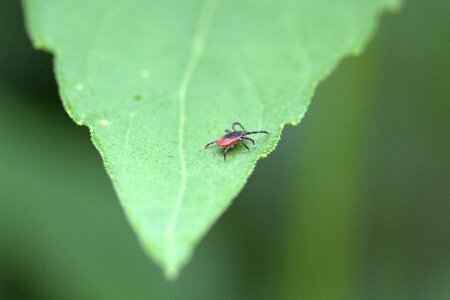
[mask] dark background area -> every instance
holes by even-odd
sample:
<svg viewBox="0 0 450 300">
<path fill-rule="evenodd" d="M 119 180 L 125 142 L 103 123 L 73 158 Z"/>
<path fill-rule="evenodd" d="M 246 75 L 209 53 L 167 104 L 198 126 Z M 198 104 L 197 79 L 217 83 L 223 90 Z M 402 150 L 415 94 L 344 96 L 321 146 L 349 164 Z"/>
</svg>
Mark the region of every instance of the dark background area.
<svg viewBox="0 0 450 300">
<path fill-rule="evenodd" d="M 450 299 L 450 30 L 450 8 L 447 0 L 429 1 L 409 0 L 398 14 L 385 14 L 381 19 L 378 31 L 362 55 L 345 59 L 336 71 L 320 85 L 305 119 L 296 127 L 287 127 L 277 148 L 269 157 L 259 162 L 247 185 L 230 208 L 201 243 L 176 282 L 166 282 L 160 269 L 144 254 L 124 216 L 98 154 L 90 142 L 88 130 L 73 123 L 62 108 L 52 70 L 52 57 L 48 54 L 33 50 L 24 29 L 19 1 L 0 1 L 0 299 L 385 299 Z"/>
</svg>

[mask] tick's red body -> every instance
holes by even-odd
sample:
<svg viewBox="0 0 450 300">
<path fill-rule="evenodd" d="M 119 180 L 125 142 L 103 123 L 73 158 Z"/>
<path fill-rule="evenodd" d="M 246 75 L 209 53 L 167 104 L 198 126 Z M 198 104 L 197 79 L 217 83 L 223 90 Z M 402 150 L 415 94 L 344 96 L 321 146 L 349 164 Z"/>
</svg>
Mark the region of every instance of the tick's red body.
<svg viewBox="0 0 450 300">
<path fill-rule="evenodd" d="M 215 141 L 216 145 L 223 147 L 226 147 L 232 145 L 236 143 L 243 137 L 244 133 L 245 132 L 239 131 L 235 131 L 237 132 L 230 132 L 224 135 Z"/>
<path fill-rule="evenodd" d="M 270 134 L 266 131 L 255 131 L 247 132 L 243 126 L 238 122 L 234 122 L 232 125 L 232 130 L 234 131 L 225 130 L 226 134 L 222 136 L 216 140 L 209 143 L 204 147 L 206 148 L 215 143 L 216 145 L 227 148 L 224 151 L 224 160 L 226 160 L 226 153 L 239 142 L 240 142 L 249 150 L 248 146 L 243 142 L 243 139 L 250 140 L 253 144 L 255 143 L 253 139 L 246 137 L 246 135 L 260 133 Z M 236 125 L 240 126 L 244 131 L 236 131 L 235 128 Z"/>
</svg>

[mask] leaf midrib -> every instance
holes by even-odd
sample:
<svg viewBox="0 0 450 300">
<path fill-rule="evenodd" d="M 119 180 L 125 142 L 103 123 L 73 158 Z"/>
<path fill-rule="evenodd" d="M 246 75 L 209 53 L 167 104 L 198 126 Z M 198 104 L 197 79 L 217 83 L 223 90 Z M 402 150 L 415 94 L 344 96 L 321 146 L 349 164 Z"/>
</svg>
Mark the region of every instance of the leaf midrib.
<svg viewBox="0 0 450 300">
<path fill-rule="evenodd" d="M 204 48 L 207 37 L 211 27 L 212 20 L 219 0 L 204 0 L 200 12 L 193 40 L 190 56 L 186 65 L 178 91 L 179 109 L 179 125 L 178 130 L 179 148 L 178 146 L 181 168 L 181 180 L 175 203 L 175 205 L 165 230 L 165 241 L 167 253 L 167 261 L 166 276 L 174 279 L 177 275 L 177 267 L 175 250 L 174 237 L 178 219 L 185 195 L 187 183 L 187 174 L 185 154 L 183 146 L 184 138 L 185 117 L 186 97 L 188 88 L 196 68 L 204 52 Z"/>
</svg>

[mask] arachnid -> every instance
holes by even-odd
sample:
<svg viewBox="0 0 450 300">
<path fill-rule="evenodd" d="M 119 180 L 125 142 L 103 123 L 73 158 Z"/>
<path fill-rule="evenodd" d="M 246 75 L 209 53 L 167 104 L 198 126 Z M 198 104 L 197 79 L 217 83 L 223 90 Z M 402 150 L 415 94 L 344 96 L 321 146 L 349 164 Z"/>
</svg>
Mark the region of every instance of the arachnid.
<svg viewBox="0 0 450 300">
<path fill-rule="evenodd" d="M 226 129 L 225 132 L 226 134 L 218 138 L 218 139 L 207 144 L 204 148 L 206 148 L 212 144 L 216 143 L 215 144 L 221 147 L 226 147 L 224 151 L 224 162 L 226 159 L 226 155 L 228 151 L 232 148 L 239 142 L 243 144 L 248 150 L 250 150 L 247 145 L 243 141 L 244 139 L 250 141 L 255 144 L 254 140 L 245 136 L 252 134 L 262 133 L 269 134 L 269 132 L 261 130 L 262 131 L 248 131 L 238 122 L 234 122 L 232 125 L 232 131 Z M 236 124 L 242 128 L 242 132 L 235 129 Z"/>
</svg>

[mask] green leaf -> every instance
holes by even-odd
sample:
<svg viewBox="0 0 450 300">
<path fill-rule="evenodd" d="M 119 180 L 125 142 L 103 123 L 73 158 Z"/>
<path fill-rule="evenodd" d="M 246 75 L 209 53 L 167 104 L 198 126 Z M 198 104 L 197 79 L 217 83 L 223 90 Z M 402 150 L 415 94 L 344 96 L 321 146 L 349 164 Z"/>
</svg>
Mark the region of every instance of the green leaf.
<svg viewBox="0 0 450 300">
<path fill-rule="evenodd" d="M 377 16 L 382 9 L 398 7 L 398 0 L 388 0 L 305 1 L 291 0 L 269 1 L 219 1 L 211 0 L 199 1 L 79 0 L 26 0 L 25 4 L 28 27 L 36 46 L 54 53 L 56 74 L 65 108 L 77 124 L 88 126 L 94 143 L 101 155 L 128 218 L 147 252 L 164 268 L 168 277 L 175 277 L 190 256 L 194 247 L 244 185 L 259 158 L 265 156 L 275 148 L 285 123 L 297 124 L 305 113 L 316 86 L 336 65 L 344 55 L 359 53 L 373 30 Z M 254 135 L 256 144 L 248 151 L 240 145 L 230 152 L 227 161 L 223 162 L 222 149 L 203 149 L 204 145 L 220 136 L 233 121 L 240 121 L 249 130 L 269 130 L 271 135 Z"/>
</svg>

